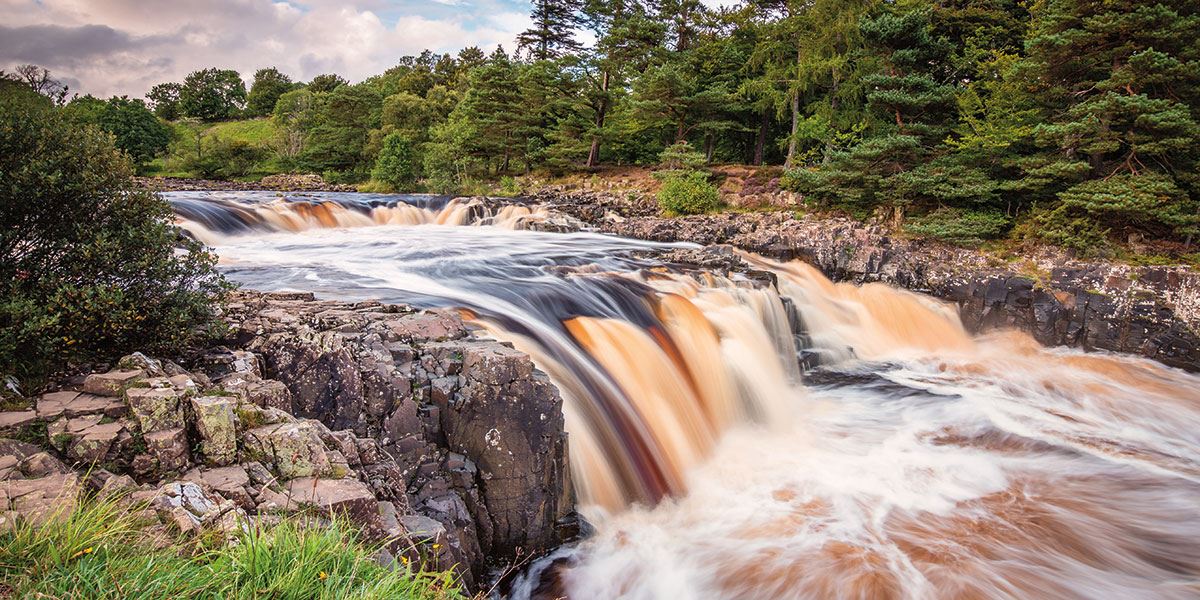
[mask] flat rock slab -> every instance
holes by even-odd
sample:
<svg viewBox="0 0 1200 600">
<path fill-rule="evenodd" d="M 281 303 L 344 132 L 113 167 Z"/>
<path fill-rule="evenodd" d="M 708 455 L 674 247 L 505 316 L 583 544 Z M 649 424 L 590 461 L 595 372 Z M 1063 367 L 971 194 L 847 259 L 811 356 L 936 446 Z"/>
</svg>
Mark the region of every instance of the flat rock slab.
<svg viewBox="0 0 1200 600">
<path fill-rule="evenodd" d="M 312 507 L 324 512 L 329 512 L 344 515 L 355 523 L 376 532 L 383 532 L 383 524 L 379 512 L 379 503 L 368 485 L 355 479 L 321 479 L 309 477 L 290 480 L 288 487 L 289 494 L 294 502 Z"/>
<path fill-rule="evenodd" d="M 61 391 L 42 395 L 37 402 L 36 408 L 39 418 L 47 420 L 52 420 L 64 415 L 65 411 L 65 406 L 79 396 L 80 392 L 68 391 Z"/>
<path fill-rule="evenodd" d="M 83 384 L 83 392 L 104 396 L 120 396 L 123 390 L 137 379 L 144 376 L 144 372 L 139 369 L 127 369 L 110 371 L 106 373 L 99 373 L 88 375 Z"/>
<path fill-rule="evenodd" d="M 20 411 L 0 412 L 0 430 L 20 428 L 35 422 L 39 419 L 36 411 L 30 410 L 25 411 Z"/>
</svg>

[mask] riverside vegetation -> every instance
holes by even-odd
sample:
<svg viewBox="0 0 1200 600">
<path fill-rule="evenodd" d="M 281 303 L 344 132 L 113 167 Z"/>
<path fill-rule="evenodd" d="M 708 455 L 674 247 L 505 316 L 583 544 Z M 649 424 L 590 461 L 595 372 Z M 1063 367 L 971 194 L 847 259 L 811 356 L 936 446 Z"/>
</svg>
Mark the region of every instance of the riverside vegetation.
<svg viewBox="0 0 1200 600">
<path fill-rule="evenodd" d="M 329 73 L 301 83 L 271 67 L 258 70 L 248 91 L 239 73 L 213 68 L 155 86 L 146 97 L 162 123 L 154 127 L 141 100 L 77 98 L 67 105 L 116 135 L 119 144 L 150 173 L 241 179 L 279 172 L 308 172 L 373 190 L 475 192 L 489 189 L 487 182 L 527 172 L 555 174 L 610 165 L 656 165 L 673 145 L 691 150 L 703 159 L 666 200 L 668 209 L 712 210 L 703 167 L 716 162 L 783 166 L 784 182 L 812 208 L 841 210 L 853 215 L 885 214 L 898 229 L 959 244 L 978 245 L 1000 240 L 1058 245 L 1082 255 L 1110 255 L 1123 244 L 1151 245 L 1151 253 L 1176 258 L 1190 254 L 1200 226 L 1200 48 L 1200 8 L 1182 0 L 1095 2 L 1087 0 L 901 1 L 753 0 L 714 10 L 695 0 L 637 1 L 537 0 L 515 53 L 467 48 L 454 55 L 426 51 L 358 84 Z"/>
<path fill-rule="evenodd" d="M 168 449 L 144 419 L 133 427 L 125 401 L 69 392 L 56 395 L 87 399 L 54 409 L 28 400 L 52 378 L 139 348 L 177 355 L 208 341 L 224 327 L 218 316 L 230 286 L 215 270 L 215 258 L 200 244 L 177 235 L 169 205 L 162 198 L 133 184 L 131 159 L 138 155 L 101 128 L 124 119 L 104 117 L 98 125 L 21 85 L 0 85 L 0 375 L 0 580 L 0 597 L 89 598 L 179 597 L 206 598 L 400 598 L 422 600 L 459 598 L 459 578 L 450 571 L 427 571 L 404 555 L 400 569 L 378 562 L 382 541 L 366 538 L 332 506 L 306 513 L 290 510 L 250 526 L 246 513 L 214 495 L 196 496 L 207 512 L 183 514 L 178 529 L 159 522 L 170 510 L 155 490 L 139 489 L 125 472 L 166 482 L 190 466 L 188 445 L 179 428 Z M 130 467 L 128 453 L 150 451 L 153 476 Z M 194 396 L 198 388 L 188 375 L 177 395 Z M 140 106 L 132 102 L 98 109 L 102 112 Z M 249 405 L 238 413 L 243 420 L 259 408 Z M 167 454 L 185 457 L 177 465 L 168 465 Z M 170 387 L 133 390 L 160 395 Z M 55 456 L 83 465 L 77 472 Z M 99 394 L 125 391 L 84 387 Z M 223 526 L 208 523 L 223 515 Z"/>
</svg>

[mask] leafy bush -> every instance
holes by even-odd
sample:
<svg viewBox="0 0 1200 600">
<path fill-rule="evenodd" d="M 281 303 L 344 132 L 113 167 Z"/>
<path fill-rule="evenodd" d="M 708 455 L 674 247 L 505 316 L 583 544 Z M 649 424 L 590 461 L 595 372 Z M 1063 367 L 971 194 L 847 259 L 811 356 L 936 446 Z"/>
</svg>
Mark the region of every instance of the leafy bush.
<svg viewBox="0 0 1200 600">
<path fill-rule="evenodd" d="M 178 237 L 169 205 L 156 195 L 135 186 L 128 157 L 114 147 L 112 137 L 93 126 L 81 126 L 59 110 L 0 101 L 0 373 L 35 380 L 71 362 L 110 358 L 133 350 L 170 351 L 196 338 L 198 328 L 213 323 L 214 305 L 228 286 L 215 269 L 215 258 L 198 243 Z"/>
<path fill-rule="evenodd" d="M 717 187 L 710 183 L 706 173 L 697 171 L 675 173 L 665 179 L 660 188 L 657 195 L 657 200 L 661 209 L 668 213 L 685 215 L 704 213 L 720 209 L 721 203 Z"/>
<path fill-rule="evenodd" d="M 1106 255 L 1111 248 L 1108 238 L 1110 230 L 1103 227 L 1094 220 L 1085 216 L 1074 215 L 1068 206 L 1061 204 L 1053 208 L 1038 208 L 1032 211 L 1028 218 L 1014 231 L 1015 236 L 1027 241 L 1047 243 L 1077 252 L 1080 256 L 1087 257 Z"/>
<path fill-rule="evenodd" d="M 371 177 L 376 180 L 390 185 L 393 189 L 402 191 L 406 190 L 410 191 L 415 186 L 421 161 L 415 146 L 410 139 L 402 134 L 393 132 L 384 138 L 382 147 L 371 173 Z"/>
<path fill-rule="evenodd" d="M 905 229 L 913 233 L 934 238 L 953 243 L 967 245 L 977 245 L 984 241 L 1001 237 L 1009 225 L 1009 219 L 1001 212 L 942 207 L 932 212 L 912 219 L 905 223 Z"/>
</svg>

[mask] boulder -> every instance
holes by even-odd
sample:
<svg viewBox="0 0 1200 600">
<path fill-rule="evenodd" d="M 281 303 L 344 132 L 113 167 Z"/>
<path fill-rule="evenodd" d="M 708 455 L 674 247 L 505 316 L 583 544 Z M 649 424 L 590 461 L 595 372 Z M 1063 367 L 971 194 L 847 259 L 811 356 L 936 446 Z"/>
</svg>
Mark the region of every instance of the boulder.
<svg viewBox="0 0 1200 600">
<path fill-rule="evenodd" d="M 186 432 L 182 427 L 151 432 L 143 435 L 148 454 L 156 460 L 158 469 L 162 472 L 177 472 L 185 469 L 190 465 L 190 460 Z"/>
<path fill-rule="evenodd" d="M 14 411 L 0 412 L 0 431 L 19 429 L 36 422 L 38 419 L 37 411 L 29 410 L 23 411 Z"/>
<path fill-rule="evenodd" d="M 191 402 L 195 419 L 195 426 L 200 438 L 200 448 L 207 463 L 211 465 L 227 465 L 236 461 L 237 449 L 237 419 L 234 408 L 236 403 L 235 398 L 215 396 L 192 397 Z"/>
<path fill-rule="evenodd" d="M 78 496 L 82 488 L 79 476 L 74 473 L 61 473 L 33 479 L 11 479 L 0 482 L 0 498 L 6 498 L 7 506 L 4 510 L 13 512 L 16 516 L 38 523 L 50 518 L 62 518 L 70 515 L 74 510 Z"/>
<path fill-rule="evenodd" d="M 300 477 L 327 477 L 334 474 L 333 463 L 320 436 L 317 423 L 305 420 L 261 427 L 248 431 L 244 437 L 247 452 L 255 459 L 260 459 L 273 465 L 275 472 L 284 480 Z"/>
<path fill-rule="evenodd" d="M 191 480 L 199 479 L 202 483 L 222 496 L 233 501 L 240 507 L 246 509 L 254 509 L 254 502 L 247 488 L 250 484 L 250 478 L 245 468 L 240 465 L 229 466 L 203 470 L 188 474 L 185 478 Z"/>
<path fill-rule="evenodd" d="M 130 410 L 144 434 L 169 429 L 183 428 L 186 424 L 181 404 L 181 393 L 173 388 L 131 388 L 126 393 Z"/>
<path fill-rule="evenodd" d="M 68 454 L 75 459 L 88 463 L 95 463 L 104 460 L 116 440 L 123 429 L 121 422 L 97 423 L 77 432 L 75 438 L 70 444 Z"/>
</svg>

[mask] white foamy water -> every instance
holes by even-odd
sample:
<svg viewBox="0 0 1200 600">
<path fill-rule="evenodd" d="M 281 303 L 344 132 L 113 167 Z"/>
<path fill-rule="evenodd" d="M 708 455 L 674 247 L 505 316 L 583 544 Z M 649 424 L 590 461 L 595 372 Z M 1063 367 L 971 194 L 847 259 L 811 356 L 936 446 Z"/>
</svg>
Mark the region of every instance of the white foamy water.
<svg viewBox="0 0 1200 600">
<path fill-rule="evenodd" d="M 513 597 L 668 599 L 748 598 L 1200 598 L 1200 378 L 1141 359 L 1041 347 L 1020 333 L 968 336 L 950 308 L 934 300 L 880 285 L 860 287 L 831 283 L 807 266 L 746 257 L 779 277 L 778 291 L 738 277 L 680 271 L 643 254 L 664 246 L 586 233 L 558 234 L 521 231 L 523 218 L 540 218 L 536 207 L 503 217 L 427 199 L 401 207 L 394 198 L 328 194 L 318 212 L 271 198 L 236 195 L 222 200 L 191 195 L 193 224 L 208 231 L 229 277 L 256 289 L 301 289 L 327 296 L 468 309 L 486 329 L 527 351 L 563 392 L 574 474 L 595 536 L 537 563 L 505 591 Z M 827 364 L 801 376 L 795 352 L 808 341 Z M 427 215 L 380 226 L 380 206 L 390 215 Z M 454 212 L 457 226 L 431 224 Z"/>
</svg>

